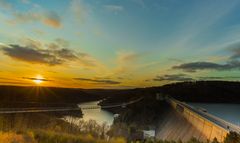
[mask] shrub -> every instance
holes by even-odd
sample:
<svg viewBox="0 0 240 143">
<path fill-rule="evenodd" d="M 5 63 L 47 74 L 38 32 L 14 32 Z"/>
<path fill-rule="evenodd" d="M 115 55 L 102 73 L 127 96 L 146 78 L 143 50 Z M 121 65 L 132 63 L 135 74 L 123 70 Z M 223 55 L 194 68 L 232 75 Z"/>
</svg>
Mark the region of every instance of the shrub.
<svg viewBox="0 0 240 143">
<path fill-rule="evenodd" d="M 214 138 L 212 142 L 213 143 L 219 143 L 217 139 L 218 138 Z"/>
<path fill-rule="evenodd" d="M 240 135 L 238 133 L 230 131 L 232 132 L 228 133 L 224 141 L 224 143 L 240 143 Z"/>
</svg>

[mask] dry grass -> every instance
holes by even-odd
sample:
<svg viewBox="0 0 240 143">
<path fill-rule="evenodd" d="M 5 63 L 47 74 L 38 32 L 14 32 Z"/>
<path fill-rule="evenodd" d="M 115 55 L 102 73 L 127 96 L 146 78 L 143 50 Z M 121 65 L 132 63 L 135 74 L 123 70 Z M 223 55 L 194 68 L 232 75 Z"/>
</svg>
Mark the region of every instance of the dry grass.
<svg viewBox="0 0 240 143">
<path fill-rule="evenodd" d="M 0 132 L 0 143 L 38 143 L 35 140 L 33 136 L 33 134 L 29 133 L 23 134 L 25 135 L 15 133 L 13 132 Z"/>
<path fill-rule="evenodd" d="M 75 135 L 64 133 L 60 133 L 49 131 L 42 130 L 38 130 L 36 131 L 32 131 L 19 133 L 11 132 L 0 132 L 0 143 L 126 143 L 125 139 L 121 138 L 115 138 L 108 141 L 94 138 L 93 136 L 89 134 L 83 135 Z"/>
</svg>

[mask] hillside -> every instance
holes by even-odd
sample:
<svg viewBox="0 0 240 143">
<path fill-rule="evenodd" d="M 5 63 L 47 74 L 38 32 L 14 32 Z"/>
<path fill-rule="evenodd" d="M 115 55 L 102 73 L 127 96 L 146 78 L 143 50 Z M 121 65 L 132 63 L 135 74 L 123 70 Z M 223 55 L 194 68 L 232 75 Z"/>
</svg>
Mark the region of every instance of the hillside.
<svg viewBox="0 0 240 143">
<path fill-rule="evenodd" d="M 223 103 L 240 103 L 240 82 L 218 81 L 198 81 L 194 82 L 182 82 L 164 85 L 164 86 L 155 87 L 141 88 L 125 90 L 112 90 L 108 92 L 104 91 L 104 95 L 108 95 L 108 100 L 104 101 L 104 103 L 119 102 L 123 101 L 122 102 L 141 96 L 156 96 L 156 93 L 160 93 L 162 94 L 169 95 L 181 101 L 188 102 L 202 102 Z"/>
</svg>

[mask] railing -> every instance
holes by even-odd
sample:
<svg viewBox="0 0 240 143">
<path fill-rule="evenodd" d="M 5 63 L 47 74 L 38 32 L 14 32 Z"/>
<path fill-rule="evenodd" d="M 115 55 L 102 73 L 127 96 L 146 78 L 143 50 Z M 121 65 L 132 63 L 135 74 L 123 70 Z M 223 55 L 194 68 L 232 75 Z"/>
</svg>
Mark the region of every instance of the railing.
<svg viewBox="0 0 240 143">
<path fill-rule="evenodd" d="M 0 114 L 5 114 L 22 113 L 29 113 L 46 112 L 58 112 L 71 111 L 75 111 L 83 109 L 98 109 L 102 108 L 104 109 L 108 108 L 121 107 L 126 107 L 128 105 L 133 104 L 137 102 L 138 102 L 144 98 L 142 97 L 125 103 L 111 104 L 113 105 L 96 106 L 91 105 L 87 106 L 87 105 L 84 107 L 52 107 L 43 107 L 27 108 L 0 108 Z"/>
<path fill-rule="evenodd" d="M 0 110 L 0 114 L 6 114 L 21 113 L 33 113 L 48 112 L 57 112 L 72 111 L 76 111 L 80 110 L 80 108 L 66 107 L 61 107 L 53 108 L 55 107 L 50 107 L 48 108 L 1 108 Z"/>
<path fill-rule="evenodd" d="M 212 123 L 224 129 L 229 132 L 230 131 L 232 131 L 240 133 L 240 128 L 237 126 L 226 121 L 215 116 L 197 109 L 183 102 L 181 102 L 177 100 L 172 98 L 168 98 L 167 100 L 171 102 L 173 102 L 183 107 L 200 116 Z"/>
</svg>

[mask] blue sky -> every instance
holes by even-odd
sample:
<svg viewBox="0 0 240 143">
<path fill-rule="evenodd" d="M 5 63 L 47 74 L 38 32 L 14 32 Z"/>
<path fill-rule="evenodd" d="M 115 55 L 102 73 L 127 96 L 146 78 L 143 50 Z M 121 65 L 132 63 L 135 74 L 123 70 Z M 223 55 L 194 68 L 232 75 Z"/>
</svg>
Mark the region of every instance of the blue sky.
<svg viewBox="0 0 240 143">
<path fill-rule="evenodd" d="M 205 0 L 203 1 L 195 0 L 78 0 L 0 0 L 0 44 L 1 42 L 0 60 L 5 62 L 1 62 L 2 70 L 0 74 L 1 83 L 4 84 L 17 82 L 17 84 L 24 85 L 34 84 L 27 80 L 40 75 L 46 79 L 51 79 L 45 81 L 44 85 L 49 86 L 65 86 L 89 88 L 101 87 L 106 88 L 121 88 L 155 86 L 173 82 L 193 80 L 239 80 L 240 60 L 240 45 L 239 41 L 240 35 L 240 17 L 239 12 L 240 6 L 240 2 L 236 0 Z M 5 75 L 13 78 L 4 79 Z"/>
</svg>

